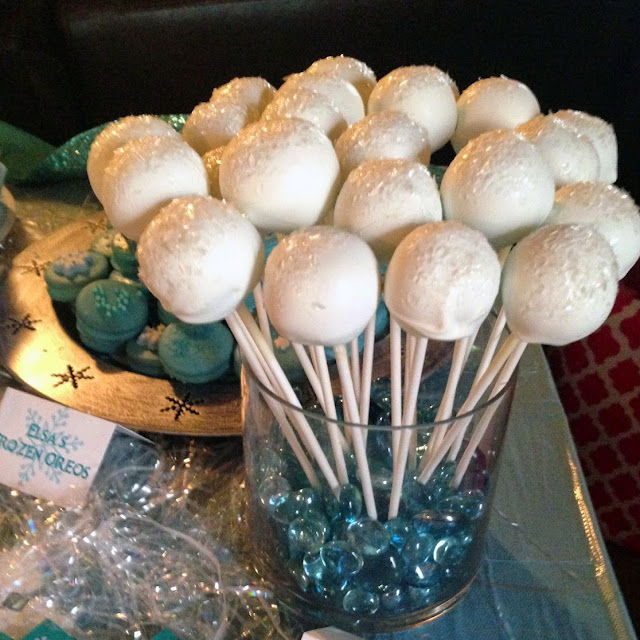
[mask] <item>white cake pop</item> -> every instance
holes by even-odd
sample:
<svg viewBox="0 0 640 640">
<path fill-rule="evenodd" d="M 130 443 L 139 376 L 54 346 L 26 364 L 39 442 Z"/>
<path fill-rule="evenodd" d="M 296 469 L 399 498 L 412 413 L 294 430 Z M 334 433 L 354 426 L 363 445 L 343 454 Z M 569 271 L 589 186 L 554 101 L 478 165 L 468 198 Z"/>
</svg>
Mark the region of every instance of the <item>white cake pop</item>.
<svg viewBox="0 0 640 640">
<path fill-rule="evenodd" d="M 581 111 L 573 110 L 562 110 L 555 113 L 556 117 L 561 118 L 567 125 L 578 133 L 586 136 L 593 144 L 599 157 L 600 167 L 600 174 L 599 179 L 610 184 L 616 182 L 618 170 L 618 156 L 617 139 L 613 126 L 601 118 Z"/>
<path fill-rule="evenodd" d="M 275 94 L 275 88 L 267 81 L 260 77 L 239 77 L 213 90 L 210 101 L 216 102 L 221 99 L 229 99 L 236 104 L 246 107 L 251 121 L 255 121 L 259 119 L 264 109 L 270 102 L 273 98 Z"/>
<path fill-rule="evenodd" d="M 244 127 L 255 120 L 247 106 L 234 102 L 230 97 L 222 97 L 214 101 L 201 103 L 195 107 L 187 119 L 182 130 L 182 135 L 185 141 L 201 155 L 217 147 L 226 145 Z"/>
<path fill-rule="evenodd" d="M 426 129 L 403 113 L 396 111 L 384 111 L 364 118 L 347 129 L 337 140 L 335 146 L 343 177 L 346 178 L 353 169 L 366 160 L 386 158 L 401 158 L 418 161 L 426 165 L 430 163 L 431 151 L 429 137 Z"/>
<path fill-rule="evenodd" d="M 375 74 L 371 68 L 363 62 L 357 59 L 347 56 L 342 55 L 328 57 L 315 61 L 306 71 L 306 73 L 315 74 L 321 74 L 339 77 L 353 85 L 360 95 L 364 105 L 366 105 L 370 94 L 377 81 Z"/>
<path fill-rule="evenodd" d="M 276 97 L 282 92 L 286 93 L 294 89 L 301 87 L 324 95 L 341 114 L 349 125 L 361 119 L 365 114 L 365 108 L 360 95 L 353 85 L 339 77 L 321 74 L 309 73 L 305 72 L 288 76 L 283 84 L 276 93 Z"/>
<path fill-rule="evenodd" d="M 292 86 L 285 90 L 279 91 L 277 96 L 265 109 L 262 116 L 264 120 L 286 117 L 296 117 L 309 121 L 323 131 L 330 140 L 334 141 L 347 129 L 347 123 L 343 116 L 329 99 L 325 95 L 301 86 L 297 87 Z"/>
<path fill-rule="evenodd" d="M 490 311 L 499 289 L 500 277 L 500 266 L 495 252 L 481 233 L 456 222 L 428 222 L 408 234 L 399 244 L 390 262 L 385 276 L 384 297 L 390 313 L 405 331 L 413 335 L 440 340 L 456 340 L 474 333 Z"/>
<path fill-rule="evenodd" d="M 347 344 L 361 333 L 375 312 L 379 301 L 380 289 L 378 263 L 369 246 L 357 236 L 346 231 L 327 226 L 319 226 L 297 231 L 280 241 L 268 257 L 264 275 L 264 299 L 268 314 L 277 332 L 292 341 L 303 344 L 332 346 Z"/>
<path fill-rule="evenodd" d="M 564 187 L 556 191 L 554 206 L 547 220 L 548 224 L 584 224 L 592 226 L 608 240 L 618 263 L 618 279 L 624 277 L 640 256 L 640 210 L 631 196 L 618 187 L 601 182 L 581 182 Z"/>
<path fill-rule="evenodd" d="M 115 152 L 105 171 L 102 188 L 105 213 L 115 229 L 131 240 L 137 240 L 145 227 L 161 207 L 171 199 L 191 195 L 206 195 L 208 190 L 206 170 L 199 155 L 180 138 L 166 137 L 147 137 L 129 141 Z"/>
<path fill-rule="evenodd" d="M 87 172 L 90 184 L 98 200 L 102 203 L 102 183 L 105 169 L 115 150 L 122 146 L 130 140 L 147 136 L 163 136 L 179 138 L 180 134 L 168 123 L 154 116 L 148 115 L 127 116 L 112 123 L 102 130 L 95 139 L 90 148 L 87 160 Z"/>
<path fill-rule="evenodd" d="M 378 159 L 364 162 L 350 173 L 338 196 L 334 211 L 333 224 L 358 235 L 370 245 L 380 262 L 386 264 L 400 241 L 413 229 L 427 222 L 442 220 L 442 207 L 436 182 L 424 165 L 415 161 L 400 159 Z"/>
<path fill-rule="evenodd" d="M 259 233 L 232 205 L 208 196 L 175 199 L 161 210 L 142 234 L 137 249 L 140 278 L 166 310 L 185 322 L 197 324 L 218 321 L 230 315 L 253 289 L 261 277 L 264 266 L 264 247 Z"/>
<path fill-rule="evenodd" d="M 539 115 L 516 127 L 515 131 L 531 142 L 540 152 L 549 165 L 553 173 L 556 188 L 582 181 L 598 180 L 600 167 L 597 151 L 589 139 L 566 126 L 562 120 L 552 115 Z"/>
<path fill-rule="evenodd" d="M 296 118 L 284 118 L 263 121 L 248 126 L 226 146 L 222 156 L 220 168 L 220 187 L 223 197 L 232 203 L 260 229 L 287 232 L 300 227 L 313 225 L 328 211 L 332 208 L 337 194 L 337 184 L 339 176 L 339 164 L 331 142 L 319 129 L 307 121 Z"/>
<path fill-rule="evenodd" d="M 371 93 L 368 104 L 368 114 L 389 110 L 401 111 L 420 124 L 427 130 L 432 151 L 438 150 L 449 141 L 456 127 L 456 97 L 457 87 L 448 74 L 436 67 L 424 65 L 398 68 L 380 79 Z"/>
<path fill-rule="evenodd" d="M 457 152 L 471 140 L 484 132 L 499 129 L 509 129 L 528 121 L 540 113 L 540 107 L 537 99 L 531 90 L 523 82 L 501 76 L 480 79 L 472 84 L 463 91 L 457 102 L 457 125 L 451 140 L 453 148 Z"/>
<path fill-rule="evenodd" d="M 220 146 L 204 154 L 202 158 L 207 174 L 209 195 L 219 199 L 222 199 L 220 188 L 219 179 L 220 166 L 222 154 L 224 150 L 224 146 Z"/>
<path fill-rule="evenodd" d="M 513 335 L 524 342 L 560 346 L 582 339 L 597 329 L 609 315 L 617 294 L 618 269 L 615 257 L 606 239 L 593 228 L 583 225 L 552 225 L 539 229 L 520 241 L 511 252 L 503 269 L 502 298 L 508 326 Z"/>
<path fill-rule="evenodd" d="M 483 232 L 495 248 L 500 248 L 512 244 L 543 223 L 551 210 L 554 196 L 554 182 L 552 172 L 539 151 L 529 142 L 511 130 L 497 130 L 482 134 L 467 144 L 446 169 L 441 186 L 444 219 L 459 221 Z"/>
</svg>

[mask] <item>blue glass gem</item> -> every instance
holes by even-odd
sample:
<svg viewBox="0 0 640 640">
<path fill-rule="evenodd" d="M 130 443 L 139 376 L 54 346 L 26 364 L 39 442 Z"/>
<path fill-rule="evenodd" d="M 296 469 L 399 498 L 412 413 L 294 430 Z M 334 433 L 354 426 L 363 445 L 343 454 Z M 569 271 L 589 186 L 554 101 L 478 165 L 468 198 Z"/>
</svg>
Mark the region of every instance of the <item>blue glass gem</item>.
<svg viewBox="0 0 640 640">
<path fill-rule="evenodd" d="M 357 585 L 367 591 L 381 593 L 401 583 L 405 572 L 405 562 L 402 556 L 398 550 L 391 546 L 387 551 L 375 556 L 366 556 L 364 560 L 364 565 L 361 571 L 355 576 L 354 580 Z"/>
<path fill-rule="evenodd" d="M 321 494 L 316 490 L 310 487 L 306 487 L 295 492 L 294 497 L 296 505 L 296 512 L 298 516 L 302 516 L 311 512 L 317 513 L 322 511 L 323 502 Z"/>
<path fill-rule="evenodd" d="M 434 585 L 439 582 L 441 575 L 440 565 L 432 561 L 427 561 L 414 564 L 408 565 L 405 573 L 406 581 L 413 586 L 422 587 L 429 587 Z"/>
<path fill-rule="evenodd" d="M 326 567 L 319 554 L 309 553 L 305 553 L 303 560 L 303 572 L 311 579 L 317 582 L 322 581 L 326 571 Z"/>
<path fill-rule="evenodd" d="M 345 611 L 354 614 L 373 614 L 379 609 L 380 601 L 378 594 L 368 592 L 359 588 L 354 588 L 347 592 L 343 599 L 343 607 Z"/>
<path fill-rule="evenodd" d="M 390 613 L 399 613 L 409 605 L 409 598 L 407 590 L 403 587 L 399 586 L 394 586 L 389 589 L 380 595 L 380 608 Z"/>
<path fill-rule="evenodd" d="M 391 544 L 399 550 L 402 550 L 406 542 L 408 535 L 413 532 L 413 528 L 410 522 L 404 518 L 398 517 L 385 523 L 384 525 L 391 537 Z"/>
<path fill-rule="evenodd" d="M 424 563 L 433 559 L 432 555 L 436 545 L 436 539 L 431 535 L 427 533 L 421 534 L 414 531 L 407 539 L 401 554 L 408 565 L 412 565 Z"/>
<path fill-rule="evenodd" d="M 413 516 L 412 521 L 413 526 L 416 532 L 420 534 L 429 534 L 439 538 L 452 533 L 461 526 L 463 519 L 462 514 L 458 512 L 445 510 L 425 510 Z"/>
<path fill-rule="evenodd" d="M 363 566 L 363 557 L 361 553 L 348 542 L 338 541 L 326 543 L 320 550 L 320 557 L 328 573 L 338 576 L 349 577 L 360 571 Z"/>
<path fill-rule="evenodd" d="M 286 466 L 285 462 L 278 452 L 270 448 L 263 448 L 258 451 L 256 465 L 261 477 L 277 476 L 283 472 Z"/>
<path fill-rule="evenodd" d="M 437 585 L 429 587 L 418 587 L 410 586 L 408 589 L 408 597 L 410 605 L 412 609 L 418 609 L 429 606 L 438 600 L 438 596 L 439 590 Z"/>
<path fill-rule="evenodd" d="M 402 501 L 405 513 L 410 516 L 432 507 L 433 505 L 432 491 L 426 486 L 417 481 L 417 479 L 413 478 L 405 481 L 402 493 Z"/>
<path fill-rule="evenodd" d="M 457 462 L 453 461 L 445 461 L 440 464 L 435 470 L 432 476 L 432 480 L 440 483 L 448 485 L 452 480 L 456 470 L 457 466 Z"/>
<path fill-rule="evenodd" d="M 292 550 L 303 552 L 314 552 L 319 551 L 320 547 L 324 544 L 328 530 L 326 519 L 309 514 L 294 519 L 289 526 L 288 531 L 288 539 Z"/>
<path fill-rule="evenodd" d="M 299 516 L 294 494 L 290 492 L 283 495 L 269 507 L 269 512 L 273 519 L 283 524 L 288 524 L 297 517 Z"/>
<path fill-rule="evenodd" d="M 354 521 L 350 524 L 347 533 L 348 539 L 355 548 L 359 549 L 364 556 L 379 555 L 387 550 L 391 541 L 391 536 L 382 523 L 366 518 Z"/>
<path fill-rule="evenodd" d="M 258 489 L 258 494 L 262 503 L 270 510 L 283 502 L 287 493 L 290 491 L 290 485 L 286 479 L 278 475 L 268 477 L 261 482 Z"/>
<path fill-rule="evenodd" d="M 339 497 L 340 512 L 343 518 L 348 521 L 352 521 L 358 518 L 361 514 L 363 501 L 360 490 L 354 484 L 346 484 L 341 487 Z"/>
<path fill-rule="evenodd" d="M 336 541 L 348 541 L 348 529 L 350 522 L 341 518 L 337 518 L 330 525 L 330 538 Z"/>
<path fill-rule="evenodd" d="M 336 519 L 340 514 L 340 503 L 332 491 L 328 489 L 325 489 L 322 496 L 323 498 L 323 502 L 324 512 L 326 516 L 330 521 Z"/>
<path fill-rule="evenodd" d="M 453 536 L 449 536 L 438 541 L 434 549 L 433 556 L 435 561 L 440 565 L 447 567 L 455 566 L 461 562 L 465 554 L 465 550 L 464 546 L 458 538 Z"/>
</svg>

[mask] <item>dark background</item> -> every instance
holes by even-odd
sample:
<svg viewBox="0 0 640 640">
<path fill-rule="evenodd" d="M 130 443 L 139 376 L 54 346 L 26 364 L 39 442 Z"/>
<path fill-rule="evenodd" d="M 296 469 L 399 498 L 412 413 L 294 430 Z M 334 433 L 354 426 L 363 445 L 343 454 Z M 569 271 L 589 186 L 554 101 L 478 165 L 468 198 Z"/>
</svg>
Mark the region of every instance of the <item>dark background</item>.
<svg viewBox="0 0 640 640">
<path fill-rule="evenodd" d="M 278 87 L 284 75 L 304 69 L 317 58 L 344 53 L 366 61 L 380 77 L 395 67 L 410 64 L 434 64 L 449 72 L 461 89 L 480 77 L 502 74 L 524 81 L 536 94 L 544 112 L 571 107 L 598 115 L 614 124 L 620 142 L 620 184 L 640 200 L 640 183 L 636 166 L 637 119 L 640 111 L 640 4 L 639 0 L 522 3 L 507 0 L 485 1 L 445 0 L 135 0 L 0 0 L 0 75 L 3 85 L 0 118 L 54 143 L 61 143 L 77 132 L 131 113 L 189 113 L 197 103 L 208 99 L 213 88 L 238 75 L 261 75 Z"/>
</svg>

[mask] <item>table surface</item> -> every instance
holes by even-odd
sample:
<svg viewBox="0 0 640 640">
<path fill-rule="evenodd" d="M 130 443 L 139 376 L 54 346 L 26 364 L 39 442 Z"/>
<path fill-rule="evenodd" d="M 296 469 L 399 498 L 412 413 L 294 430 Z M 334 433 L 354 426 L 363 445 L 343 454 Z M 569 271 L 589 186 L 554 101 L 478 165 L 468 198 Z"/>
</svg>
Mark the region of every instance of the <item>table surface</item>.
<svg viewBox="0 0 640 640">
<path fill-rule="evenodd" d="M 539 347 L 529 346 L 520 367 L 519 381 L 502 458 L 485 562 L 474 584 L 460 604 L 438 619 L 419 628 L 393 635 L 394 640 L 487 638 L 493 640 L 555 639 L 600 640 L 608 639 L 631 640 L 636 638 L 609 561 L 586 489 L 569 429 L 542 351 Z M 84 181 L 16 190 L 18 222 L 4 251 L 0 250 L 0 277 L 11 256 L 58 227 L 96 210 L 96 204 L 88 195 L 88 186 Z M 0 396 L 10 381 L 0 378 Z"/>
</svg>

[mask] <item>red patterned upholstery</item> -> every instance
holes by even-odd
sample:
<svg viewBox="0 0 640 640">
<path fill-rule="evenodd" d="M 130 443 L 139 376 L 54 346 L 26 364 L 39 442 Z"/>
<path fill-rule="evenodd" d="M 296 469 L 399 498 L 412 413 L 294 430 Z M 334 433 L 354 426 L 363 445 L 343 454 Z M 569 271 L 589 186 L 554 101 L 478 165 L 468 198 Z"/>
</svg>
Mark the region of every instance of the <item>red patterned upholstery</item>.
<svg viewBox="0 0 640 640">
<path fill-rule="evenodd" d="M 547 355 L 576 444 L 593 503 L 605 537 L 610 540 L 640 552 L 640 297 L 633 289 L 621 284 L 616 304 L 607 322 L 596 332 L 585 339 L 560 348 L 547 348 Z"/>
</svg>

